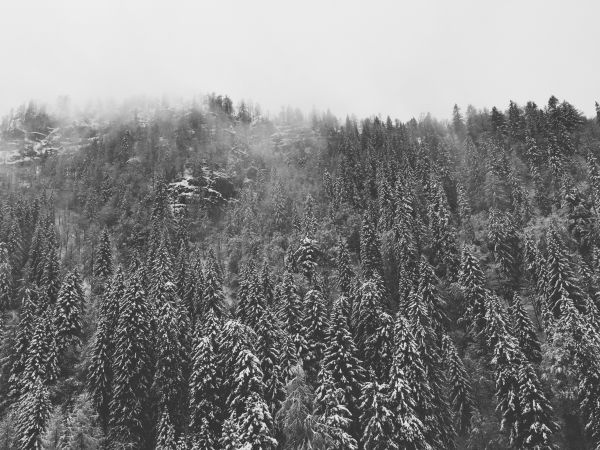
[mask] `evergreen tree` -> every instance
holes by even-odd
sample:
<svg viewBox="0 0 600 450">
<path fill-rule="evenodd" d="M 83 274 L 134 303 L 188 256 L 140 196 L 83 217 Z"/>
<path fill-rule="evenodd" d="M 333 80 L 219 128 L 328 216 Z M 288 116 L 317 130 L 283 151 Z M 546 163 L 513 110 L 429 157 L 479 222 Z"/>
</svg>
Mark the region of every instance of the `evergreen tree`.
<svg viewBox="0 0 600 450">
<path fill-rule="evenodd" d="M 474 407 L 472 396 L 471 385 L 468 374 L 464 365 L 458 354 L 454 345 L 448 336 L 444 334 L 442 348 L 445 360 L 445 364 L 448 372 L 448 380 L 450 387 L 450 392 L 449 396 L 452 407 L 454 411 L 458 430 L 461 434 L 465 434 L 470 430 Z"/>
<path fill-rule="evenodd" d="M 227 313 L 221 275 L 215 258 L 209 258 L 204 271 L 204 277 L 202 303 L 196 312 L 198 320 L 203 321 L 209 313 L 220 319 L 224 319 Z"/>
<path fill-rule="evenodd" d="M 16 426 L 16 430 L 19 450 L 42 450 L 42 445 L 41 438 L 50 415 L 51 407 L 48 389 L 40 378 L 35 378 L 31 383 L 28 391 L 21 399 L 18 404 L 18 413 Z"/>
<path fill-rule="evenodd" d="M 558 425 L 552 420 L 552 407 L 544 394 L 536 373 L 531 364 L 527 360 L 522 359 L 518 369 L 519 402 L 519 418 L 517 435 L 515 445 L 518 448 L 533 449 L 548 449 L 553 447 L 551 443 L 551 436 L 553 432 L 557 431 Z"/>
<path fill-rule="evenodd" d="M 113 275 L 113 267 L 111 245 L 108 230 L 104 229 L 100 238 L 98 253 L 94 270 L 95 276 L 103 282 L 108 280 Z"/>
<path fill-rule="evenodd" d="M 466 305 L 464 317 L 464 321 L 473 336 L 478 336 L 481 331 L 485 328 L 485 312 L 486 314 L 485 303 L 486 294 L 485 285 L 485 277 L 482 271 L 478 260 L 466 246 L 463 250 L 458 283 L 462 288 L 465 295 Z"/>
<path fill-rule="evenodd" d="M 337 386 L 329 373 L 325 369 L 321 373 L 319 386 L 317 390 L 317 400 L 319 416 L 319 424 L 322 429 L 327 441 L 327 448 L 338 450 L 346 449 L 351 450 L 357 450 L 357 443 L 351 432 L 352 428 L 352 415 L 346 406 L 345 401 L 346 396 L 342 387 Z"/>
<path fill-rule="evenodd" d="M 360 415 L 358 402 L 360 397 L 361 384 L 365 378 L 365 371 L 362 364 L 357 355 L 358 351 L 348 327 L 348 322 L 344 310 L 345 297 L 340 297 L 334 304 L 329 325 L 327 340 L 327 346 L 325 350 L 321 368 L 322 374 L 321 379 L 325 376 L 335 389 L 339 389 L 340 400 L 349 413 L 347 430 L 355 440 L 359 438 L 359 419 Z"/>
<path fill-rule="evenodd" d="M 61 352 L 63 352 L 69 347 L 77 348 L 81 347 L 83 307 L 83 294 L 81 286 L 81 282 L 77 271 L 73 271 L 66 276 L 62 284 L 56 300 L 55 311 L 55 328 L 57 335 L 57 343 Z"/>
<path fill-rule="evenodd" d="M 117 324 L 114 334 L 115 347 L 112 371 L 114 375 L 113 394 L 110 406 L 111 416 L 110 421 L 114 441 L 122 445 L 140 446 L 150 435 L 149 431 L 146 426 L 148 410 L 148 402 L 149 390 L 152 380 L 152 352 L 151 309 L 141 283 L 141 273 L 132 273 L 130 281 L 125 291 Z"/>
<path fill-rule="evenodd" d="M 314 378 L 318 372 L 323 357 L 328 327 L 329 323 L 325 301 L 321 292 L 314 289 L 307 292 L 304 298 L 303 305 L 304 313 L 302 323 L 302 333 L 305 337 L 307 346 L 306 350 L 302 356 L 304 367 L 309 378 L 310 379 Z"/>
<path fill-rule="evenodd" d="M 379 238 L 375 226 L 375 222 L 369 214 L 365 214 L 363 218 L 360 236 L 360 256 L 363 275 L 367 279 L 372 277 L 376 274 L 383 276 L 383 268 Z"/>
<path fill-rule="evenodd" d="M 363 433 L 361 437 L 361 444 L 365 450 L 399 450 L 395 420 L 395 416 L 391 408 L 389 394 L 390 386 L 384 383 L 381 384 L 376 381 L 370 381 L 363 385 L 361 397 L 361 421 Z M 372 380 L 375 374 L 371 374 Z"/>
<path fill-rule="evenodd" d="M 214 448 L 221 433 L 219 420 L 221 416 L 219 397 L 221 393 L 219 383 L 219 364 L 213 341 L 208 337 L 201 337 L 195 342 L 192 360 L 193 364 L 190 380 L 190 421 L 189 428 L 194 444 L 201 449 L 209 449 Z"/>
<path fill-rule="evenodd" d="M 510 309 L 512 321 L 512 327 L 519 343 L 520 348 L 527 360 L 533 364 L 538 364 L 542 361 L 541 347 L 533 324 L 518 295 L 515 295 Z"/>
<path fill-rule="evenodd" d="M 0 243 L 0 317 L 4 311 L 8 310 L 11 304 L 11 301 L 13 285 L 12 268 L 10 263 L 8 251 L 6 247 L 3 243 Z"/>
<path fill-rule="evenodd" d="M 339 251 L 337 261 L 337 281 L 340 292 L 343 296 L 349 297 L 351 293 L 351 289 L 354 276 L 351 266 L 350 257 L 348 250 L 347 244 L 344 239 L 340 239 L 339 244 Z"/>
<path fill-rule="evenodd" d="M 313 283 L 312 282 L 316 273 L 318 250 L 316 240 L 312 239 L 307 235 L 302 240 L 299 247 L 294 254 L 293 260 L 300 273 L 305 276 L 309 283 Z"/>
<path fill-rule="evenodd" d="M 178 450 L 178 448 L 175 433 L 175 429 L 169 415 L 168 408 L 165 407 L 162 412 L 158 427 L 157 437 L 155 449 L 158 450 Z"/>
<path fill-rule="evenodd" d="M 374 367 L 377 363 L 377 349 L 371 346 L 377 342 L 374 338 L 381 324 L 381 320 L 384 312 L 384 302 L 383 281 L 375 275 L 375 278 L 369 280 L 362 284 L 353 303 L 352 320 L 353 326 L 355 333 L 355 340 L 360 351 L 360 356 L 370 367 Z"/>
</svg>

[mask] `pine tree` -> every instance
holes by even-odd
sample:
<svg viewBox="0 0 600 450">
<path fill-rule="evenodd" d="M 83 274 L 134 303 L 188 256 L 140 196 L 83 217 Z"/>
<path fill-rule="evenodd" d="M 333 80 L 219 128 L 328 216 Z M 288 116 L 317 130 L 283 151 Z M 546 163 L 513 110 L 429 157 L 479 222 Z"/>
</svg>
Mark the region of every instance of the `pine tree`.
<svg viewBox="0 0 600 450">
<path fill-rule="evenodd" d="M 223 290 L 222 280 L 216 259 L 208 258 L 204 272 L 202 304 L 196 313 L 198 321 L 202 321 L 209 313 L 220 319 L 225 319 L 227 312 L 225 302 L 225 296 Z"/>
<path fill-rule="evenodd" d="M 25 390 L 28 390 L 31 383 L 39 379 L 44 383 L 48 384 L 56 381 L 59 371 L 58 358 L 59 350 L 56 338 L 56 331 L 54 327 L 52 313 L 50 310 L 46 310 L 34 322 L 31 339 L 27 349 L 27 355 L 24 372 L 24 376 Z"/>
<path fill-rule="evenodd" d="M 561 237 L 555 225 L 553 225 L 547 230 L 546 237 L 547 256 L 544 264 L 545 270 L 543 281 L 543 286 L 545 297 L 545 303 L 549 312 L 554 319 L 558 319 L 562 313 L 562 308 L 561 299 L 564 292 L 571 299 L 577 309 L 583 312 L 585 309 L 583 294 L 579 288 L 580 282 L 572 269 L 571 263 Z"/>
<path fill-rule="evenodd" d="M 8 310 L 11 304 L 11 301 L 13 285 L 12 268 L 10 263 L 8 251 L 4 243 L 0 243 L 0 317 L 4 311 Z"/>
<path fill-rule="evenodd" d="M 451 404 L 455 414 L 458 430 L 461 434 L 465 434 L 470 430 L 474 407 L 472 396 L 471 385 L 468 374 L 461 359 L 458 354 L 454 345 L 448 336 L 444 334 L 443 338 L 442 349 L 448 374 L 448 380 L 450 387 L 450 392 L 449 396 Z"/>
<path fill-rule="evenodd" d="M 125 292 L 120 313 L 114 335 L 115 345 L 112 370 L 114 375 L 113 395 L 110 405 L 111 415 L 110 422 L 114 440 L 120 444 L 139 446 L 149 435 L 145 426 L 149 391 L 151 385 L 152 369 L 152 360 L 151 309 L 141 283 L 141 273 L 133 273 Z"/>
<path fill-rule="evenodd" d="M 20 314 L 19 321 L 16 332 L 14 348 L 14 358 L 10 367 L 9 383 L 10 389 L 9 394 L 12 399 L 16 399 L 20 396 L 24 389 L 25 382 L 24 377 L 29 352 L 29 348 L 33 335 L 35 323 L 35 317 L 33 311 L 33 303 L 31 299 L 31 291 L 27 289 L 24 292 Z"/>
<path fill-rule="evenodd" d="M 318 249 L 316 240 L 312 239 L 307 235 L 302 240 L 300 245 L 294 254 L 293 259 L 297 268 L 300 272 L 307 279 L 309 283 L 312 283 L 317 269 L 317 263 Z"/>
<path fill-rule="evenodd" d="M 543 391 L 537 375 L 531 364 L 527 360 L 522 359 L 519 366 L 518 373 L 519 411 L 518 428 L 515 445 L 517 448 L 534 449 L 552 449 L 551 438 L 552 433 L 558 430 L 558 425 L 553 421 L 552 416 L 553 410 Z"/>
<path fill-rule="evenodd" d="M 337 283 L 341 294 L 347 297 L 349 297 L 351 293 L 351 289 L 354 278 L 354 272 L 352 271 L 349 252 L 346 241 L 340 238 L 339 245 L 339 251 L 337 261 L 337 269 L 338 273 L 337 278 Z"/>
<path fill-rule="evenodd" d="M 304 313 L 302 323 L 302 333 L 305 337 L 307 346 L 306 350 L 302 356 L 304 367 L 309 379 L 313 379 L 317 374 L 324 354 L 327 331 L 329 323 L 325 301 L 321 292 L 314 289 L 306 293 L 304 299 Z"/>
<path fill-rule="evenodd" d="M 215 350 L 215 345 L 210 337 L 201 337 L 195 343 L 192 357 L 193 365 L 190 380 L 190 422 L 189 427 L 194 443 L 198 448 L 205 449 L 214 448 L 221 433 L 219 420 L 221 416 L 219 397 L 220 393 L 218 356 Z"/>
<path fill-rule="evenodd" d="M 360 415 L 358 401 L 360 396 L 361 384 L 365 378 L 365 370 L 362 363 L 358 357 L 358 351 L 348 327 L 347 317 L 344 312 L 346 298 L 340 297 L 334 304 L 329 325 L 327 340 L 327 346 L 325 350 L 321 368 L 322 373 L 326 375 L 329 382 L 340 391 L 342 405 L 349 410 L 349 422 L 347 430 L 355 439 L 359 439 L 359 419 Z"/>
<path fill-rule="evenodd" d="M 377 274 L 382 277 L 383 273 L 383 268 L 379 238 L 375 226 L 375 222 L 369 214 L 365 214 L 363 218 L 360 236 L 360 255 L 362 272 L 364 277 L 368 279 Z"/>
<path fill-rule="evenodd" d="M 371 367 L 377 364 L 377 348 L 373 348 L 374 341 L 374 337 L 381 323 L 381 318 L 384 311 L 384 300 L 383 281 L 376 274 L 373 279 L 369 280 L 362 284 L 353 303 L 352 322 L 355 334 L 355 340 L 359 349 L 359 354 L 364 361 Z"/>
<path fill-rule="evenodd" d="M 396 437 L 395 441 L 399 448 L 410 450 L 428 450 L 432 449 L 425 436 L 425 427 L 423 423 L 417 416 L 415 409 L 417 403 L 415 390 L 407 380 L 407 375 L 403 367 L 405 366 L 404 357 L 400 355 L 404 353 L 400 347 L 399 350 L 395 356 L 390 375 L 390 384 L 388 398 L 390 408 L 393 413 L 394 423 L 396 430 L 394 434 Z"/>
<path fill-rule="evenodd" d="M 48 389 L 39 377 L 31 382 L 30 387 L 26 394 L 22 397 L 18 404 L 18 412 L 16 428 L 19 450 L 42 450 L 41 438 L 50 415 L 51 406 Z"/>
<path fill-rule="evenodd" d="M 83 394 L 78 396 L 72 409 L 66 419 L 65 429 L 60 441 L 60 448 L 69 450 L 82 449 L 88 449 L 93 450 L 100 449 L 103 436 L 96 423 L 97 418 L 93 411 L 91 400 L 87 394 Z"/>
<path fill-rule="evenodd" d="M 57 335 L 57 341 L 60 351 L 63 352 L 69 347 L 76 349 L 81 347 L 82 329 L 83 305 L 84 301 L 80 278 L 76 270 L 66 276 L 62 284 L 56 300 L 55 311 L 54 315 L 55 319 L 55 327 Z"/>
<path fill-rule="evenodd" d="M 463 319 L 473 336 L 478 336 L 481 331 L 485 328 L 485 300 L 486 296 L 485 283 L 485 277 L 482 271 L 478 260 L 466 246 L 463 250 L 458 282 L 465 294 L 466 306 L 466 310 Z"/>
<path fill-rule="evenodd" d="M 114 349 L 109 321 L 106 317 L 100 316 L 98 326 L 94 338 L 90 360 L 88 380 L 88 386 L 92 399 L 94 405 L 99 415 L 99 419 L 104 429 L 106 429 L 108 424 L 110 410 L 109 407 L 111 401 L 113 376 L 112 369 L 112 356 Z"/>
<path fill-rule="evenodd" d="M 298 293 L 297 288 L 294 283 L 293 276 L 288 272 L 284 272 L 282 280 L 277 289 L 278 304 L 280 305 L 279 314 L 278 314 L 284 330 L 289 336 L 294 346 L 295 354 L 299 356 L 306 353 L 307 348 L 306 338 L 302 331 L 302 323 L 303 319 L 302 312 L 302 300 Z"/>
<path fill-rule="evenodd" d="M 391 408 L 389 393 L 390 388 L 388 384 L 371 381 L 363 385 L 361 397 L 361 421 L 363 433 L 361 437 L 361 444 L 365 450 L 399 450 L 397 433 L 394 414 Z M 371 379 L 374 379 L 374 374 L 371 374 Z"/>
<path fill-rule="evenodd" d="M 515 295 L 510 309 L 512 322 L 512 327 L 519 343 L 520 348 L 527 360 L 533 364 L 539 364 L 542 359 L 541 347 L 534 326 L 519 297 Z"/>
<path fill-rule="evenodd" d="M 104 229 L 100 238 L 100 240 L 94 273 L 97 278 L 103 282 L 107 281 L 113 275 L 113 268 L 111 246 L 108 230 Z"/>
<path fill-rule="evenodd" d="M 263 377 L 258 358 L 249 350 L 243 349 L 238 355 L 235 365 L 233 387 L 227 401 L 230 413 L 229 417 L 224 425 L 221 444 L 224 449 L 247 448 L 254 450 L 275 448 L 277 442 L 272 436 L 272 419 L 263 397 L 265 387 L 262 381 Z M 230 431 L 234 431 L 232 436 Z"/>
<path fill-rule="evenodd" d="M 501 414 L 501 429 L 509 432 L 510 441 L 513 442 L 518 437 L 518 425 L 521 412 L 520 407 L 520 396 L 518 374 L 518 368 L 522 357 L 518 345 L 517 339 L 510 334 L 498 298 L 490 295 L 487 300 L 486 323 L 485 334 L 487 338 L 489 348 L 493 349 L 492 364 L 495 370 L 497 409 Z"/>
<path fill-rule="evenodd" d="M 342 387 L 337 386 L 331 376 L 326 370 L 322 370 L 317 391 L 317 401 L 319 417 L 319 424 L 322 429 L 327 441 L 327 448 L 334 450 L 357 450 L 357 441 L 352 435 L 352 416 L 345 403 L 345 393 Z"/>
<path fill-rule="evenodd" d="M 168 408 L 165 407 L 162 412 L 158 426 L 158 430 L 155 449 L 158 450 L 178 450 L 176 438 L 175 433 L 175 429 L 169 415 Z"/>
</svg>

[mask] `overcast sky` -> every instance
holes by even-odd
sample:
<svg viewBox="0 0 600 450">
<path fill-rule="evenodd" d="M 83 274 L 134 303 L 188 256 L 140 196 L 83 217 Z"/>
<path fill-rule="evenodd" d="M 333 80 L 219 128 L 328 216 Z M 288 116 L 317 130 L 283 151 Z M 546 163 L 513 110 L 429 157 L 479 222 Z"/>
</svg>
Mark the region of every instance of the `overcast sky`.
<svg viewBox="0 0 600 450">
<path fill-rule="evenodd" d="M 214 92 L 228 94 L 236 102 L 243 98 L 253 100 L 274 114 L 285 104 L 306 110 L 328 108 L 341 118 L 350 113 L 360 117 L 376 114 L 407 120 L 427 112 L 442 119 L 450 116 L 453 104 L 506 108 L 510 99 L 522 104 L 531 99 L 542 105 L 553 94 L 574 104 L 591 117 L 595 100 L 600 100 L 599 1 L 510 0 L 394 1 L 260 1 L 174 1 L 127 0 L 109 1 L 56 0 L 48 1 L 0 0 L 0 113 L 31 98 L 52 102 L 60 95 L 68 95 L 74 100 L 121 98 L 142 94 L 154 96 Z"/>
</svg>

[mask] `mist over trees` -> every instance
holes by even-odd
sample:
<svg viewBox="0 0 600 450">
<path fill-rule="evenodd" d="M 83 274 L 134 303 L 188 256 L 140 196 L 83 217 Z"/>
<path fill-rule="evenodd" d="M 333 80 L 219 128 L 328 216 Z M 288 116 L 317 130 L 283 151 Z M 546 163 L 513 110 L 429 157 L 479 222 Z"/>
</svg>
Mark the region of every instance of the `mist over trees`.
<svg viewBox="0 0 600 450">
<path fill-rule="evenodd" d="M 551 96 L 546 105 L 513 103 L 486 111 L 454 106 L 451 121 L 441 122 L 428 115 L 405 123 L 390 118 L 338 119 L 329 113 L 306 115 L 289 107 L 273 118 L 262 114 L 260 106 L 215 95 L 176 105 L 163 101 L 136 100 L 111 108 L 74 110 L 64 98 L 56 109 L 30 103 L 14 110 L 0 122 L 0 178 L 0 448 L 13 449 L 507 449 L 600 449 L 600 117 L 586 118 L 571 104 Z"/>
</svg>

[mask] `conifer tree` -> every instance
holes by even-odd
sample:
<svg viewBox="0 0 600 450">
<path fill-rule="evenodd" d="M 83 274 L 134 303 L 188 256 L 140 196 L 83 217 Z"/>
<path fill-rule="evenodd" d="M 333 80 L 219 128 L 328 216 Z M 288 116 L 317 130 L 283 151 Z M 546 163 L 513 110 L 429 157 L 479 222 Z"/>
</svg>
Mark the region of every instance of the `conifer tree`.
<svg viewBox="0 0 600 450">
<path fill-rule="evenodd" d="M 52 312 L 46 309 L 34 322 L 31 339 L 27 349 L 27 355 L 24 372 L 25 390 L 28 390 L 30 383 L 39 379 L 43 384 L 49 384 L 57 380 L 59 372 L 59 367 L 58 358 L 59 350 L 56 337 L 56 331 L 54 326 Z"/>
<path fill-rule="evenodd" d="M 327 441 L 327 448 L 338 450 L 357 450 L 357 441 L 352 435 L 352 416 L 345 403 L 345 393 L 343 388 L 337 385 L 326 370 L 322 370 L 316 395 L 319 415 L 319 424 L 322 429 Z"/>
<path fill-rule="evenodd" d="M 532 365 L 526 359 L 521 359 L 518 371 L 519 403 L 519 416 L 517 428 L 518 428 L 515 444 L 516 448 L 537 449 L 552 448 L 551 441 L 551 434 L 558 430 L 558 426 L 552 417 L 553 410 L 543 391 L 537 375 Z"/>
<path fill-rule="evenodd" d="M 202 303 L 196 312 L 197 320 L 202 321 L 209 313 L 220 319 L 224 319 L 227 313 L 221 275 L 215 258 L 209 258 L 204 271 L 204 277 Z"/>
<path fill-rule="evenodd" d="M 35 378 L 30 384 L 30 388 L 18 403 L 18 413 L 16 427 L 19 450 L 39 450 L 43 449 L 41 439 L 50 415 L 51 407 L 48 388 L 40 378 Z"/>
<path fill-rule="evenodd" d="M 54 314 L 55 328 L 57 335 L 57 343 L 61 352 L 63 352 L 69 347 L 76 349 L 81 346 L 82 330 L 83 302 L 84 302 L 80 279 L 77 271 L 73 271 L 66 276 L 62 284 L 57 297 Z"/>
<path fill-rule="evenodd" d="M 284 331 L 289 335 L 294 346 L 296 355 L 300 355 L 305 354 L 307 347 L 306 338 L 303 334 L 302 329 L 303 316 L 302 309 L 302 300 L 298 293 L 296 285 L 294 283 L 293 276 L 288 272 L 284 272 L 282 280 L 277 290 L 278 302 L 280 306 L 279 313 L 279 319 L 281 320 Z"/>
<path fill-rule="evenodd" d="M 190 421 L 189 428 L 194 444 L 201 449 L 207 449 L 214 448 L 221 433 L 219 420 L 222 414 L 220 410 L 221 404 L 219 400 L 220 391 L 219 380 L 219 367 L 218 356 L 215 350 L 215 344 L 210 337 L 201 337 L 195 342 L 192 359 L 193 363 L 190 379 Z"/>
<path fill-rule="evenodd" d="M 317 258 L 318 254 L 317 241 L 306 235 L 302 240 L 299 247 L 294 254 L 293 259 L 298 270 L 306 278 L 309 283 L 312 283 L 317 269 Z"/>
<path fill-rule="evenodd" d="M 133 273 L 124 294 L 120 313 L 114 335 L 115 345 L 112 371 L 114 375 L 113 394 L 110 405 L 111 415 L 110 421 L 114 441 L 124 445 L 140 446 L 145 439 L 149 437 L 149 431 L 146 427 L 149 390 L 152 380 L 152 353 L 151 308 L 141 283 L 141 273 Z"/>
<path fill-rule="evenodd" d="M 362 363 L 358 357 L 358 351 L 348 327 L 347 317 L 344 312 L 346 299 L 340 296 L 334 304 L 328 329 L 327 342 L 321 367 L 322 374 L 321 378 L 326 375 L 328 380 L 336 389 L 340 389 L 341 401 L 349 413 L 349 423 L 346 429 L 355 439 L 359 439 L 359 421 L 360 415 L 358 402 L 360 397 L 360 391 L 361 385 L 365 379 L 365 370 Z"/>
<path fill-rule="evenodd" d="M 374 380 L 374 374 L 371 374 L 371 380 L 363 385 L 361 397 L 361 421 L 363 433 L 361 437 L 361 444 L 365 450 L 399 450 L 398 443 L 397 428 L 394 420 L 395 416 L 391 408 L 389 393 L 390 388 L 388 384 L 378 382 Z"/>
<path fill-rule="evenodd" d="M 309 379 L 315 377 L 318 372 L 324 354 L 327 331 L 329 323 L 325 301 L 321 292 L 314 289 L 307 292 L 304 298 L 303 305 L 304 313 L 302 323 L 302 333 L 305 337 L 307 346 L 306 350 L 302 356 L 305 370 Z"/>
<path fill-rule="evenodd" d="M 113 267 L 111 245 L 108 230 L 104 229 L 101 236 L 97 255 L 95 269 L 94 267 L 95 276 L 103 282 L 108 280 L 113 275 Z"/>
<path fill-rule="evenodd" d="M 381 323 L 381 318 L 384 311 L 384 300 L 383 281 L 376 274 L 374 278 L 363 283 L 359 289 L 353 303 L 352 320 L 355 336 L 355 340 L 359 349 L 359 355 L 369 366 L 373 367 L 376 363 L 377 349 L 372 347 L 375 342 L 374 337 Z"/>
<path fill-rule="evenodd" d="M 450 392 L 449 396 L 452 407 L 454 411 L 459 433 L 463 434 L 469 431 L 474 410 L 474 405 L 472 397 L 471 385 L 468 374 L 461 359 L 460 358 L 452 341 L 446 334 L 443 337 L 442 349 L 448 374 L 448 380 L 450 387 Z"/>
<path fill-rule="evenodd" d="M 169 415 L 168 408 L 165 407 L 162 412 L 158 426 L 157 438 L 156 443 L 155 450 L 178 450 L 178 448 L 175 433 L 175 428 L 171 420 Z"/>
<path fill-rule="evenodd" d="M 12 267 L 10 263 L 8 251 L 6 247 L 3 243 L 0 243 L 0 315 L 10 307 L 13 285 Z"/>
<path fill-rule="evenodd" d="M 337 283 L 341 294 L 347 297 L 349 297 L 351 293 L 351 289 L 353 281 L 355 275 L 351 267 L 350 257 L 346 241 L 340 238 L 339 245 L 339 251 L 337 261 Z"/>
<path fill-rule="evenodd" d="M 520 348 L 527 360 L 533 364 L 539 364 L 542 359 L 541 347 L 533 324 L 518 295 L 515 295 L 510 309 L 513 329 L 516 337 L 518 340 Z"/>
<path fill-rule="evenodd" d="M 381 256 L 379 239 L 375 227 L 375 222 L 369 214 L 365 214 L 363 218 L 360 236 L 360 256 L 363 275 L 367 279 L 372 277 L 376 274 L 382 277 L 383 273 L 382 257 Z"/>
<path fill-rule="evenodd" d="M 29 348 L 33 335 L 35 323 L 35 318 L 33 310 L 33 303 L 31 299 L 31 290 L 25 289 L 23 297 L 18 326 L 16 331 L 14 349 L 14 358 L 10 367 L 9 382 L 9 394 L 12 399 L 17 399 L 24 390 L 25 384 L 24 376 L 29 352 Z"/>
<path fill-rule="evenodd" d="M 112 365 L 112 359 L 114 348 L 109 320 L 105 317 L 101 315 L 94 338 L 90 360 L 88 380 L 88 385 L 91 395 L 93 403 L 98 413 L 100 422 L 105 430 L 108 424 L 110 410 L 109 408 L 112 395 L 112 384 L 113 380 Z"/>
<path fill-rule="evenodd" d="M 464 319 L 470 332 L 476 337 L 485 327 L 485 312 L 486 314 L 485 303 L 486 294 L 485 285 L 485 277 L 482 271 L 478 260 L 466 246 L 463 250 L 458 282 L 465 294 L 466 305 Z"/>
</svg>

